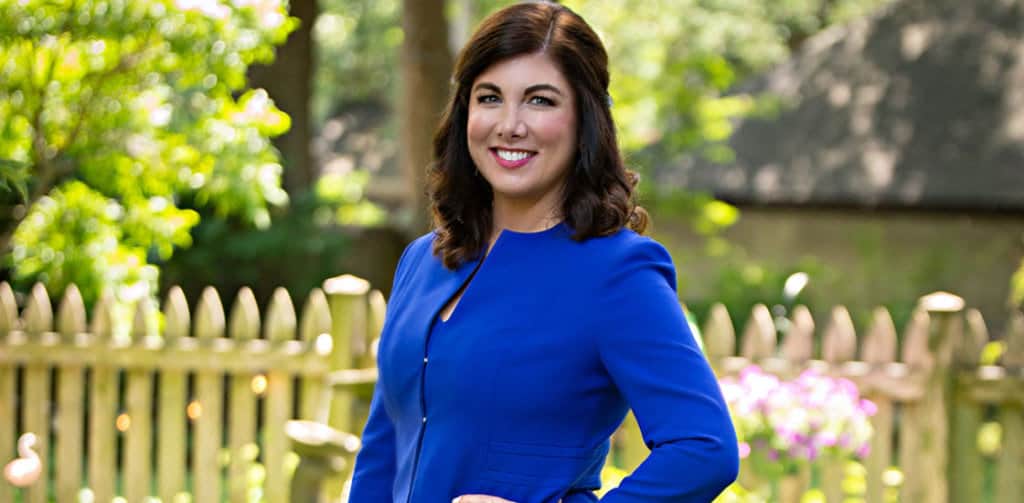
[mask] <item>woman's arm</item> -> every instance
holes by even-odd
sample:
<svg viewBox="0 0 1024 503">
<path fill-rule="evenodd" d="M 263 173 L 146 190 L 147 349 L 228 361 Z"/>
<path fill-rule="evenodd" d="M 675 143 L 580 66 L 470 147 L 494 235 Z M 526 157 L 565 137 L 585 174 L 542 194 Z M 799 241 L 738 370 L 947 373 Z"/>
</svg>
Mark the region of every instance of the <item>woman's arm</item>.
<svg viewBox="0 0 1024 503">
<path fill-rule="evenodd" d="M 379 382 L 374 391 L 368 419 L 362 435 L 362 446 L 356 458 L 352 480 L 349 500 L 353 502 L 391 502 L 395 476 L 396 452 L 394 427 L 385 410 Z"/>
<path fill-rule="evenodd" d="M 645 442 L 652 452 L 644 462 L 601 500 L 606 503 L 709 502 L 736 478 L 739 460 L 735 432 L 716 378 L 689 328 L 675 291 L 675 271 L 668 253 L 657 243 L 644 237 L 628 243 L 626 253 L 615 263 L 595 310 L 600 354 L 607 371 L 634 411 Z"/>
<path fill-rule="evenodd" d="M 383 388 L 378 377 L 371 402 L 368 418 L 361 437 L 362 445 L 355 461 L 349 500 L 353 502 L 391 502 L 396 471 L 396 440 L 394 426 L 384 406 Z M 429 246 L 430 238 L 429 234 L 416 240 L 405 248 L 397 264 L 391 291 L 391 302 L 401 299 L 408 273 L 410 257 L 418 253 L 413 250 Z M 387 317 L 380 337 L 385 337 L 389 325 Z"/>
</svg>

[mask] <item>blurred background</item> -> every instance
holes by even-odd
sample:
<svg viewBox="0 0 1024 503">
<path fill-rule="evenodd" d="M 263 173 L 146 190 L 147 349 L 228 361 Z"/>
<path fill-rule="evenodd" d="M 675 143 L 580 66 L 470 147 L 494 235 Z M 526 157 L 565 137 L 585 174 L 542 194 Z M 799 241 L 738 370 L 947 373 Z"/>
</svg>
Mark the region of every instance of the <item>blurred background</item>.
<svg viewBox="0 0 1024 503">
<path fill-rule="evenodd" d="M 359 433 L 376 373 L 372 349 L 397 260 L 406 243 L 429 229 L 424 179 L 432 135 L 448 93 L 453 59 L 479 21 L 510 0 L 0 0 L 0 463 L 14 456 L 17 435 L 22 479 L 4 473 L 10 484 L 29 487 L 25 501 L 48 501 L 47 483 L 56 480 L 58 499 L 109 500 L 116 482 L 132 502 L 150 493 L 151 450 L 158 454 L 159 492 L 164 501 L 216 501 L 223 467 L 232 501 L 283 501 L 294 468 L 293 502 L 319 490 L 306 471 L 345 473 L 346 461 L 306 465 L 308 443 L 351 455 L 359 439 L 338 434 L 329 441 L 285 421 L 300 417 Z M 763 389 L 755 364 L 774 365 L 792 378 L 811 358 L 837 376 L 836 389 L 861 389 L 871 402 L 790 407 L 802 418 L 847 409 L 876 429 L 865 464 L 817 463 L 815 449 L 787 454 L 810 458 L 785 465 L 765 442 L 791 436 L 790 416 L 735 415 L 748 455 L 766 451 L 775 479 L 813 478 L 825 495 L 808 501 L 944 501 L 948 484 L 952 500 L 1017 501 L 1024 485 L 1019 468 L 1024 436 L 1020 394 L 1024 348 L 1024 3 L 1014 0 L 565 0 L 600 33 L 610 54 L 613 109 L 628 165 L 641 174 L 640 202 L 653 215 L 653 236 L 667 246 L 677 266 L 679 295 L 703 330 L 709 359 L 720 376 L 739 374 Z M 648 454 L 634 420 L 617 432 L 606 475 L 622 477 Z M 232 304 L 228 337 L 219 291 Z M 0 500 L 20 501 L 11 486 L 0 484 Z M 88 452 L 89 490 L 82 490 L 83 452 Z M 299 325 L 291 299 L 305 299 Z M 250 477 L 257 460 L 273 468 Z M 735 397 L 756 396 L 733 383 Z M 186 485 L 185 450 L 192 456 Z"/>
<path fill-rule="evenodd" d="M 191 299 L 207 284 L 229 293 L 249 284 L 263 306 L 276 286 L 285 286 L 297 299 L 335 273 L 353 272 L 386 291 L 403 244 L 428 229 L 423 178 L 431 135 L 447 93 L 453 57 L 482 17 L 511 2 L 491 0 L 83 0 L 71 1 L 1 0 L 0 10 L 0 276 L 22 293 L 40 281 L 56 299 L 70 283 L 78 284 L 89 307 L 105 288 L 125 303 L 181 285 Z M 800 302 L 823 316 L 832 305 L 845 304 L 860 328 L 875 305 L 887 306 L 901 327 L 920 296 L 935 289 L 956 292 L 998 327 L 1024 290 L 1018 268 L 1024 253 L 1024 16 L 1019 2 L 988 0 L 578 0 L 564 2 L 586 18 L 603 37 L 611 56 L 613 109 L 629 164 L 642 174 L 640 201 L 653 214 L 654 236 L 670 248 L 678 268 L 681 297 L 700 319 L 714 301 L 741 318 L 759 301 L 781 313 Z"/>
</svg>

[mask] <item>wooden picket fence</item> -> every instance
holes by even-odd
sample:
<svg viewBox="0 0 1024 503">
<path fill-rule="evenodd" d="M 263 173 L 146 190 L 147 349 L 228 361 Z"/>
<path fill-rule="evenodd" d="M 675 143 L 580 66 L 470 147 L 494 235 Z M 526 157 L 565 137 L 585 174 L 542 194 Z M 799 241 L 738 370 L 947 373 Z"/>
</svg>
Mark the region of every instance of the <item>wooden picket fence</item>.
<svg viewBox="0 0 1024 503">
<path fill-rule="evenodd" d="M 981 349 L 991 340 L 984 319 L 976 309 L 965 310 L 962 298 L 940 292 L 922 298 L 900 338 L 888 310 L 878 307 L 867 330 L 858 335 L 847 309 L 836 306 L 816 338 L 816 323 L 807 307 L 797 306 L 788 318 L 785 334 L 779 341 L 777 324 L 766 305 L 755 306 L 737 341 L 735 326 L 723 305 L 714 306 L 701 328 L 706 351 L 718 376 L 734 375 L 752 363 L 783 377 L 793 377 L 811 366 L 829 375 L 846 377 L 857 384 L 862 394 L 879 406 L 872 420 L 875 432 L 865 467 L 866 490 L 862 495 L 845 495 L 843 489 L 844 465 L 821 460 L 814 468 L 819 474 L 819 487 L 829 503 L 846 501 L 847 496 L 859 496 L 869 503 L 888 501 L 886 491 L 898 491 L 898 502 L 954 503 L 984 501 L 985 485 L 991 486 L 992 503 L 1018 503 L 1024 495 L 1024 313 L 1014 312 L 1002 341 L 1005 349 L 997 365 L 980 365 Z M 627 469 L 637 465 L 647 454 L 634 423 L 626 421 L 618 447 L 626 451 Z M 979 430 L 989 418 L 1001 427 L 1001 446 L 993 459 L 987 458 L 978 447 Z M 887 482 L 884 473 L 894 466 L 902 473 L 902 482 Z M 986 481 L 986 472 L 995 474 Z"/>
<path fill-rule="evenodd" d="M 251 291 L 243 289 L 236 298 L 227 323 L 217 291 L 206 289 L 192 319 L 182 291 L 172 288 L 164 304 L 162 330 L 149 329 L 154 309 L 142 301 L 137 309 L 130 339 L 112 339 L 112 305 L 108 298 L 99 302 L 88 325 L 78 290 L 69 287 L 54 318 L 46 291 L 40 285 L 33 289 L 20 313 L 9 285 L 0 284 L 0 462 L 13 458 L 16 435 L 30 431 L 39 436 L 43 467 L 51 455 L 59 462 L 23 494 L 25 502 L 76 501 L 83 486 L 93 491 L 93 501 L 106 502 L 119 493 L 132 503 L 152 494 L 167 502 L 186 492 L 197 502 L 250 500 L 249 470 L 257 463 L 266 466 L 261 501 L 315 501 L 320 493 L 337 499 L 359 442 L 347 432 L 360 433 L 376 373 L 371 346 L 383 323 L 384 298 L 356 277 L 339 277 L 310 293 L 298 321 L 287 293 L 280 289 L 272 298 L 263 324 Z M 1024 316 L 1016 311 L 1001 341 L 1005 348 L 997 365 L 979 365 L 980 352 L 991 336 L 981 315 L 951 294 L 939 293 L 924 297 L 900 336 L 887 310 L 878 307 L 867 330 L 858 335 L 847 309 L 838 306 L 819 331 L 808 309 L 799 305 L 792 311 L 780 340 L 777 322 L 764 305 L 755 306 L 739 336 L 725 307 L 716 305 L 701 327 L 706 351 L 718 376 L 733 375 L 752 363 L 787 378 L 809 368 L 850 379 L 878 406 L 862 495 L 846 495 L 843 488 L 844 465 L 821 461 L 814 468 L 818 485 L 829 503 L 855 496 L 872 503 L 892 500 L 884 494 L 898 491 L 898 502 L 978 502 L 991 486 L 992 503 L 1018 502 L 1024 493 Z M 648 455 L 631 416 L 614 436 L 612 458 L 629 471 Z M 982 424 L 994 422 L 1001 428 L 1001 447 L 993 457 L 979 450 L 977 440 Z M 18 490 L 0 482 L 0 502 L 11 501 Z M 288 452 L 297 453 L 298 465 L 289 481 Z M 894 482 L 884 476 L 897 466 L 903 480 Z"/>
<path fill-rule="evenodd" d="M 113 329 L 114 306 L 108 296 L 98 302 L 89 321 L 77 288 L 67 288 L 55 319 L 46 290 L 37 284 L 20 313 L 10 286 L 0 282 L 0 465 L 16 457 L 15 441 L 25 431 L 35 434 L 44 473 L 37 482 L 20 490 L 0 479 L 0 502 L 12 502 L 17 494 L 25 502 L 78 501 L 83 487 L 91 490 L 93 502 L 110 502 L 117 494 L 134 503 L 153 495 L 168 503 L 187 493 L 193 502 L 250 501 L 255 487 L 262 502 L 314 501 L 313 484 L 289 488 L 289 451 L 303 454 L 295 473 L 296 481 L 307 480 L 309 470 L 337 479 L 327 490 L 338 496 L 347 471 L 343 458 L 358 449 L 358 438 L 342 432 L 360 431 L 363 420 L 359 413 L 377 375 L 367 350 L 383 319 L 384 298 L 361 279 L 345 276 L 326 281 L 324 290 L 312 290 L 298 319 L 286 290 L 276 290 L 263 322 L 251 289 L 239 291 L 227 322 L 218 293 L 210 287 L 202 293 L 193 320 L 181 289 L 171 289 L 162 309 L 162 321 L 156 324 L 156 309 L 144 300 L 137 305 L 130 338 L 116 338 Z M 262 484 L 249 479 L 257 462 L 264 466 Z"/>
</svg>

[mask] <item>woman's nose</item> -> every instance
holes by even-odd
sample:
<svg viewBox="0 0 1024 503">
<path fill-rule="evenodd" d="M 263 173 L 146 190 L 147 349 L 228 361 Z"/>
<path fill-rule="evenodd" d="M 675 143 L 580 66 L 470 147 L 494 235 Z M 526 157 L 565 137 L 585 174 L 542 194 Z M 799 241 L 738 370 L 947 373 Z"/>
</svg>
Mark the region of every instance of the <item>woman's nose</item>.
<svg viewBox="0 0 1024 503">
<path fill-rule="evenodd" d="M 525 137 L 527 128 L 520 115 L 516 106 L 506 107 L 500 120 L 498 126 L 497 133 L 499 137 L 504 139 L 515 138 L 520 138 Z"/>
</svg>

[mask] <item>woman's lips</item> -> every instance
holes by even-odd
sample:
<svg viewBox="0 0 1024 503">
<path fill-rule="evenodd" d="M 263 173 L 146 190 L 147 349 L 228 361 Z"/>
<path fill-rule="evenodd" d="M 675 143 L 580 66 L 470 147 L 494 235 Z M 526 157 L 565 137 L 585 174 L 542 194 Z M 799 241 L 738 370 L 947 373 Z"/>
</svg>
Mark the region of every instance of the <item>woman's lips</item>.
<svg viewBox="0 0 1024 503">
<path fill-rule="evenodd" d="M 498 153 L 499 149 L 493 148 L 489 150 L 492 156 L 500 166 L 509 169 L 516 169 L 521 167 L 530 162 L 537 154 L 536 152 L 532 152 L 515 150 L 507 150 L 501 149 L 507 152 L 523 153 L 528 154 L 524 158 L 517 160 L 510 160 L 502 158 Z"/>
</svg>

